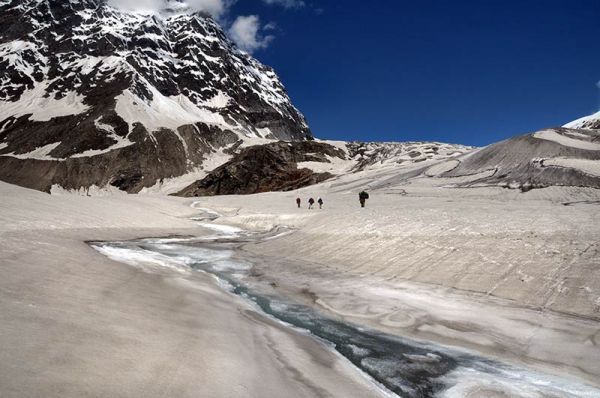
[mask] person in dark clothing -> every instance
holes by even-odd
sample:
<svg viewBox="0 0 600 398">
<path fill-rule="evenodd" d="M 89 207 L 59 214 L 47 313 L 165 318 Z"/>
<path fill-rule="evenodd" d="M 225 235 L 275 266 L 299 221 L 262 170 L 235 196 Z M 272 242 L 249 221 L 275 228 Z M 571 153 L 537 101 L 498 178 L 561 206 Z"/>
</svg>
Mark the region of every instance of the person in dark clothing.
<svg viewBox="0 0 600 398">
<path fill-rule="evenodd" d="M 297 207 L 300 208 L 301 206 L 301 200 L 298 196 L 298 198 L 296 198 Z"/>
<path fill-rule="evenodd" d="M 361 205 L 361 207 L 365 207 L 366 200 L 369 199 L 369 194 L 365 191 L 364 190 L 359 193 L 359 201 Z"/>
<path fill-rule="evenodd" d="M 319 197 L 317 201 L 318 205 L 319 203 L 319 208 L 322 209 L 322 206 L 324 202 L 323 201 L 321 197 Z"/>
<path fill-rule="evenodd" d="M 313 206 L 315 202 L 315 200 L 311 197 L 308 201 L 309 205 L 308 209 L 312 209 Z"/>
</svg>

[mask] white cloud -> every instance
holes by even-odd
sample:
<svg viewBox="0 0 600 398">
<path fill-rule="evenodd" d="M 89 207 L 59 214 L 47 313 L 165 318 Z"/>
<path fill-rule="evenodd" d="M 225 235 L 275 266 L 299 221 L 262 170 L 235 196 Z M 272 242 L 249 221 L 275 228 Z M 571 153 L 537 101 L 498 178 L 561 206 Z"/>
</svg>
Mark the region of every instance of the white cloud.
<svg viewBox="0 0 600 398">
<path fill-rule="evenodd" d="M 260 32 L 265 30 L 260 25 L 260 21 L 258 15 L 251 15 L 247 16 L 238 16 L 229 29 L 229 34 L 232 40 L 236 43 L 238 47 L 250 53 L 251 53 L 259 49 L 264 49 L 271 43 L 274 38 L 272 35 L 264 35 Z"/>
<path fill-rule="evenodd" d="M 194 9 L 200 11 L 204 11 L 218 18 L 223 15 L 234 2 L 235 1 L 219 0 L 187 0 L 187 3 Z"/>
<path fill-rule="evenodd" d="M 108 4 L 112 6 L 117 8 L 130 9 L 140 10 L 157 11 L 161 9 L 165 2 L 162 0 L 108 0 Z"/>
<path fill-rule="evenodd" d="M 271 30 L 276 30 L 277 28 L 277 24 L 273 22 L 268 22 L 270 23 L 265 24 L 263 28 L 264 31 Z"/>
<path fill-rule="evenodd" d="M 109 4 L 115 7 L 125 9 L 136 10 L 153 11 L 157 12 L 166 8 L 181 9 L 189 8 L 194 11 L 204 11 L 217 18 L 221 17 L 236 0 L 187 0 L 183 1 L 171 0 L 108 0 Z"/>
<path fill-rule="evenodd" d="M 264 3 L 272 5 L 279 5 L 285 8 L 298 8 L 303 7 L 307 4 L 302 0 L 263 0 Z"/>
</svg>

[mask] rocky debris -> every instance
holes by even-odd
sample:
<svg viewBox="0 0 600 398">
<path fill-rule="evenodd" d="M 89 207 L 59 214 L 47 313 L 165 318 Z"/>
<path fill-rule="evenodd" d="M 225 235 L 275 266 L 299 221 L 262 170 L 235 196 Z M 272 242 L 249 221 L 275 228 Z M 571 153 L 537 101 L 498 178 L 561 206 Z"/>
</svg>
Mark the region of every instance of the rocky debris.
<svg viewBox="0 0 600 398">
<path fill-rule="evenodd" d="M 230 161 L 214 170 L 203 179 L 192 184 L 176 194 L 181 197 L 240 194 L 251 194 L 270 191 L 287 191 L 318 183 L 333 177 L 331 173 L 316 173 L 306 168 L 297 168 L 299 162 L 330 162 L 329 158 L 336 158 L 345 159 L 346 155 L 344 151 L 331 145 L 313 141 L 301 142 L 278 142 L 244 148 Z"/>
<path fill-rule="evenodd" d="M 292 140 L 313 139 L 303 116 L 294 107 L 274 71 L 235 47 L 212 17 L 199 13 L 145 13 L 115 9 L 102 0 L 0 0 L 0 136 L 0 180 L 47 191 L 53 183 L 67 188 L 114 185 L 131 192 L 155 184 L 158 179 L 181 175 L 201 165 L 207 156 L 236 142 L 257 138 Z"/>
</svg>

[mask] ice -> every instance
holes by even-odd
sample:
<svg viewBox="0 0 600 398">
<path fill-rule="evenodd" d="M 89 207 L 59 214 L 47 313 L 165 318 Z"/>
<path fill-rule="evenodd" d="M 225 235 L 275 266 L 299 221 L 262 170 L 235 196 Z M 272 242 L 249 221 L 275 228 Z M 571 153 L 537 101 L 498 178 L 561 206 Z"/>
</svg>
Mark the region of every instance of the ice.
<svg viewBox="0 0 600 398">
<path fill-rule="evenodd" d="M 205 228 L 218 232 L 225 236 L 235 236 L 244 230 L 240 228 L 232 226 L 220 224 L 207 223 L 203 222 L 199 222 L 198 225 Z"/>
<path fill-rule="evenodd" d="M 569 383 L 553 377 L 529 372 L 525 370 L 513 371 L 506 370 L 502 371 L 491 370 L 488 372 L 472 368 L 460 367 L 439 380 L 452 386 L 436 395 L 440 398 L 493 397 L 492 396 L 519 398 L 573 397 L 590 398 L 598 396 L 598 389 L 583 384 Z"/>
<path fill-rule="evenodd" d="M 157 271 L 164 269 L 181 273 L 189 273 L 188 265 L 185 258 L 175 258 L 163 255 L 154 251 L 106 245 L 93 245 L 92 247 L 112 260 L 122 262 L 142 269 L 146 271 Z"/>
</svg>

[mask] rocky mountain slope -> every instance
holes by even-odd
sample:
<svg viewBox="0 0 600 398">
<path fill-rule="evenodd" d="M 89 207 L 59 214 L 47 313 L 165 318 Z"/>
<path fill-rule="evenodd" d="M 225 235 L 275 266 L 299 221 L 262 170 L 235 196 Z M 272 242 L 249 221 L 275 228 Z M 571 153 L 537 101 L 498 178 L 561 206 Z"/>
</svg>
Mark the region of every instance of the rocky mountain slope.
<svg viewBox="0 0 600 398">
<path fill-rule="evenodd" d="M 194 183 L 176 194 L 180 196 L 205 196 L 235 194 L 251 194 L 272 191 L 284 191 L 296 189 L 321 182 L 334 176 L 328 172 L 314 172 L 306 167 L 297 167 L 300 162 L 308 162 L 329 163 L 332 158 L 343 160 L 347 156 L 343 150 L 328 144 L 314 141 L 293 142 L 277 142 L 245 148 L 230 161 L 212 171 L 207 177 Z"/>
<path fill-rule="evenodd" d="M 202 165 L 207 156 L 237 142 L 263 138 L 290 140 L 312 139 L 311 133 L 302 115 L 294 108 L 274 71 L 236 48 L 227 38 L 217 23 L 207 15 L 169 10 L 159 13 L 144 13 L 124 11 L 107 5 L 104 0 L 0 0 L 0 180 L 47 191 L 56 183 L 67 189 L 83 187 L 112 185 L 129 192 L 136 192 L 160 179 L 178 176 Z"/>
<path fill-rule="evenodd" d="M 469 181 L 460 183 L 459 186 L 499 186 L 527 191 L 531 189 L 553 186 L 574 186 L 600 188 L 600 130 L 584 129 L 552 128 L 521 136 L 514 137 L 444 163 L 438 167 L 440 171 L 437 175 L 443 177 L 472 177 Z"/>
</svg>

